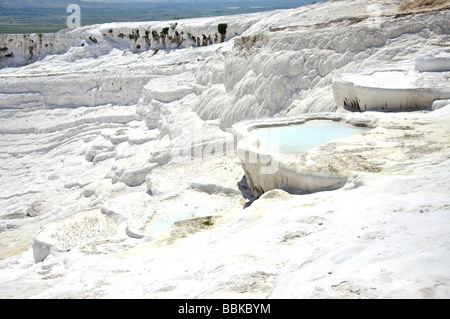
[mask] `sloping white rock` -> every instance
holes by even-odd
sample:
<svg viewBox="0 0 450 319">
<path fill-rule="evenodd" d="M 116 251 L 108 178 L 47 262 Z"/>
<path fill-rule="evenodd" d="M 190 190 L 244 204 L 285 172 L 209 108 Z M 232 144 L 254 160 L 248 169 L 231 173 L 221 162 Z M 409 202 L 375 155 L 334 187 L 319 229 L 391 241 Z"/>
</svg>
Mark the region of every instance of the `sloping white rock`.
<svg viewBox="0 0 450 319">
<path fill-rule="evenodd" d="M 34 238 L 32 247 L 33 251 L 34 259 L 36 263 L 43 261 L 48 255 L 66 252 L 77 246 L 112 236 L 116 233 L 116 223 L 111 219 L 102 214 L 99 209 L 89 211 L 81 212 L 62 220 L 57 220 L 46 224 L 41 232 Z"/>
<path fill-rule="evenodd" d="M 422 72 L 441 72 L 450 71 L 450 48 L 443 47 L 445 48 L 438 48 L 419 54 L 416 59 L 415 64 L 415 70 Z"/>
<path fill-rule="evenodd" d="M 113 173 L 112 178 L 112 183 L 121 182 L 131 187 L 142 185 L 145 181 L 146 177 L 158 164 L 149 162 L 146 158 L 140 160 L 133 158 L 124 158 L 116 161 L 112 169 Z"/>
<path fill-rule="evenodd" d="M 46 34 L 0 34 L 0 47 L 5 49 L 0 52 L 0 67 L 23 66 L 46 58 L 51 55 L 65 55 L 68 62 L 73 62 L 79 59 L 97 57 L 105 54 L 114 48 L 135 53 L 158 50 L 166 50 L 194 47 L 201 47 L 222 42 L 222 38 L 218 32 L 218 24 L 227 23 L 227 32 L 223 40 L 228 40 L 243 33 L 247 29 L 256 21 L 260 19 L 261 14 L 248 14 L 239 19 L 224 17 L 213 17 L 201 19 L 187 19 L 180 21 L 162 21 L 110 23 L 106 24 L 89 26 L 73 29 L 65 29 L 56 33 Z M 169 26 L 169 31 L 167 35 L 162 35 L 162 30 Z"/>
<path fill-rule="evenodd" d="M 449 10 L 397 16 L 397 7 L 403 0 L 386 1 L 340 0 L 313 4 L 306 7 L 248 16 L 207 18 L 189 21 L 201 38 L 205 23 L 215 29 L 219 20 L 248 30 L 241 39 L 230 37 L 230 43 L 155 52 L 160 43 L 148 44 L 143 38 L 147 26 L 164 27 L 169 22 L 112 24 L 89 27 L 72 33 L 72 42 L 57 41 L 54 53 L 24 67 L 0 69 L 2 93 L 0 155 L 0 249 L 0 296 L 4 298 L 244 298 L 449 298 L 449 256 L 449 109 L 441 102 L 435 102 L 440 108 L 433 112 L 365 112 L 356 116 L 379 121 L 370 136 L 324 145 L 295 161 L 316 170 L 343 171 L 348 168 L 359 173 L 338 190 L 293 196 L 277 190 L 267 192 L 247 210 L 242 210 L 245 200 L 230 190 L 244 173 L 232 156 L 233 169 L 220 160 L 210 166 L 200 160 L 209 146 L 220 146 L 231 135 L 220 130 L 243 118 L 297 116 L 304 112 L 349 111 L 338 109 L 333 99 L 332 80 L 341 73 L 357 73 L 387 63 L 408 62 L 412 70 L 417 54 L 448 42 Z M 108 207 L 121 222 L 111 234 L 59 255 L 55 247 L 67 248 L 61 239 L 45 238 L 36 250 L 39 260 L 50 250 L 55 253 L 41 263 L 34 263 L 32 241 L 42 225 L 94 208 Z M 149 137 L 143 114 L 136 114 L 136 104 L 148 79 L 191 72 L 195 77 L 192 93 L 178 100 L 159 104 L 164 110 Z M 150 205 L 143 212 L 153 218 L 140 224 L 141 201 L 134 208 L 132 201 L 148 197 L 146 185 L 131 187 L 117 180 L 116 170 L 140 168 L 153 161 L 163 165 L 153 185 L 163 193 L 149 198 Z M 184 166 L 174 174 L 166 164 L 179 157 L 187 149 Z M 215 215 L 212 226 L 203 227 L 202 220 L 185 221 L 190 217 Z M 151 223 L 157 221 L 168 228 L 155 235 Z M 92 162 L 85 159 L 88 150 L 100 151 Z M 82 240 L 88 236 L 80 229 L 91 229 L 87 225 L 75 227 Z M 125 35 L 139 30 L 141 37 L 136 42 Z M 202 151 L 197 161 L 192 158 L 195 149 Z M 84 82 L 80 91 L 69 84 Z M 96 44 L 88 36 L 99 37 Z"/>
<path fill-rule="evenodd" d="M 435 47 L 434 43 L 446 43 L 449 27 L 449 13 L 445 11 L 433 14 L 410 15 L 393 19 L 395 3 L 387 5 L 373 4 L 380 9 L 376 12 L 370 11 L 367 3 L 361 6 L 353 2 L 348 4 L 348 11 L 342 9 L 338 3 L 328 3 L 328 8 L 333 12 L 328 15 L 321 11 L 321 4 L 309 5 L 299 12 L 289 11 L 274 14 L 273 19 L 278 19 L 276 24 L 265 23 L 264 19 L 255 24 L 240 37 L 235 39 L 233 48 L 229 53 L 225 50 L 217 56 L 217 61 L 225 60 L 223 89 L 210 75 L 214 68 L 212 60 L 204 70 L 208 73 L 196 76 L 200 84 L 212 83 L 211 87 L 200 95 L 198 105 L 195 109 L 202 119 L 221 119 L 220 127 L 225 130 L 238 121 L 256 118 L 279 116 L 295 116 L 307 112 L 328 112 L 338 110 L 333 100 L 332 81 L 347 87 L 338 89 L 350 94 L 354 89 L 344 80 L 340 82 L 336 78 L 340 73 L 359 73 L 362 66 L 378 66 L 384 61 L 396 60 L 406 62 L 413 60 L 420 53 Z M 428 87 L 421 83 L 417 88 L 425 87 L 422 99 L 427 103 L 434 91 L 428 93 Z M 411 96 L 411 100 L 416 100 L 417 96 L 405 91 L 402 95 Z M 371 22 L 367 15 L 376 14 L 376 23 Z M 371 96 L 380 97 L 383 93 L 374 92 Z M 218 73 L 222 75 L 222 70 L 217 66 Z M 364 101 L 371 108 L 370 101 Z M 341 106 L 343 99 L 336 104 Z M 372 103 L 380 106 L 379 101 Z M 437 42 L 429 41 L 433 37 Z M 405 106 L 396 104 L 396 108 Z M 431 102 L 424 107 L 431 107 Z M 433 35 L 429 38 L 424 34 Z"/>
<path fill-rule="evenodd" d="M 119 226 L 119 230 L 122 229 L 128 237 L 140 239 L 145 237 L 140 228 L 147 219 L 151 218 L 154 212 L 151 206 L 151 197 L 149 194 L 142 192 L 135 192 L 127 194 L 121 195 L 111 198 L 104 202 L 100 211 L 107 216 L 111 217 Z"/>
</svg>

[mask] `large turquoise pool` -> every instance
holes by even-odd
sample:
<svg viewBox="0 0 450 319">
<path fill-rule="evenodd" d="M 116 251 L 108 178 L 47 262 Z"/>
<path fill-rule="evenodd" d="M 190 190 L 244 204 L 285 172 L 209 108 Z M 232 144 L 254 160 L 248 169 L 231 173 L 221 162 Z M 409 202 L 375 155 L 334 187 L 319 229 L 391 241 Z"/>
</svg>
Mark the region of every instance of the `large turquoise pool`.
<svg viewBox="0 0 450 319">
<path fill-rule="evenodd" d="M 307 151 L 317 146 L 327 142 L 350 136 L 369 130 L 367 127 L 359 127 L 340 122 L 323 120 L 309 121 L 303 124 L 288 125 L 282 126 L 273 126 L 255 129 L 250 132 L 250 135 L 259 139 L 263 148 L 268 151 L 280 154 L 295 154 Z"/>
</svg>

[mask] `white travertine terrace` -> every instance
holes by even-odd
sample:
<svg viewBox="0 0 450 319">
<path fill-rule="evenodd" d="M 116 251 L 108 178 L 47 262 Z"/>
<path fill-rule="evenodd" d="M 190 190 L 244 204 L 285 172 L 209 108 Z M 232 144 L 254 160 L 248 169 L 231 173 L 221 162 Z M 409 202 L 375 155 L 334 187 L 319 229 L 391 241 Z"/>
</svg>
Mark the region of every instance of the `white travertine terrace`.
<svg viewBox="0 0 450 319">
<path fill-rule="evenodd" d="M 333 80 L 333 92 L 336 103 L 340 106 L 345 106 L 364 111 L 369 110 L 381 110 L 390 111 L 424 109 L 436 109 L 436 104 L 433 108 L 434 101 L 450 99 L 450 49 L 446 47 L 435 49 L 419 54 L 413 64 L 408 63 L 388 65 L 366 70 L 356 73 L 345 73 Z"/>
<path fill-rule="evenodd" d="M 145 31 L 160 30 L 176 21 L 96 25 L 50 35 L 31 35 L 0 36 L 0 298 L 216 298 L 220 299 L 307 298 L 450 298 L 450 245 L 450 99 L 444 95 L 448 88 L 448 72 L 442 68 L 450 41 L 450 10 L 398 13 L 401 1 L 332 0 L 293 9 L 254 14 L 178 21 L 176 30 L 201 38 L 214 37 L 218 23 L 228 23 L 227 41 L 199 45 L 195 40 L 147 40 Z M 302 154 L 275 156 L 264 153 L 245 137 L 252 125 L 280 125 L 317 118 L 371 127 L 365 133 L 322 144 Z M 383 99 L 382 85 L 394 87 L 387 102 L 405 98 L 425 87 L 422 109 L 409 112 L 354 112 L 341 106 L 345 98 L 356 97 L 353 82 L 344 82 L 336 102 L 334 98 L 333 85 L 343 79 L 358 80 L 369 92 L 359 97 L 374 108 Z M 246 171 L 255 194 L 262 195 L 249 206 L 237 186 Z M 260 169 L 270 167 L 244 161 L 247 155 L 258 155 L 267 165 L 268 158 L 280 163 L 278 174 L 260 174 Z M 155 225 L 166 217 L 173 224 L 156 232 Z M 292 195 L 278 187 L 303 189 L 300 195 Z M 370 86 L 370 79 L 376 80 L 377 86 Z M 190 219 L 178 221 L 186 213 Z"/>
<path fill-rule="evenodd" d="M 327 120 L 367 127 L 374 127 L 375 121 L 355 116 L 341 115 L 334 113 L 323 113 L 319 114 L 309 114 L 298 117 L 249 121 L 240 122 L 233 127 L 233 132 L 236 143 L 237 155 L 242 162 L 243 168 L 247 177 L 247 181 L 255 196 L 259 197 L 266 192 L 276 189 L 284 189 L 291 192 L 311 192 L 342 187 L 353 173 L 347 167 L 338 172 L 329 169 L 319 170 L 300 160 L 300 154 L 285 155 L 268 151 L 260 145 L 260 141 L 250 135 L 250 131 L 256 128 L 278 126 L 302 124 L 309 121 L 320 120 Z"/>
</svg>

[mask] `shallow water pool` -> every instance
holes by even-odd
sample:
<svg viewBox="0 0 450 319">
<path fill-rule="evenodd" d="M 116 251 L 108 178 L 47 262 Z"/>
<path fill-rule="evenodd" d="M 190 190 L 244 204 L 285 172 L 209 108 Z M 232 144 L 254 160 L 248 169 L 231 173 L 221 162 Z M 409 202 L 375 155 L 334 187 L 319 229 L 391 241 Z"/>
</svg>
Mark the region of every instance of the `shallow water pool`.
<svg viewBox="0 0 450 319">
<path fill-rule="evenodd" d="M 178 222 L 201 217 L 206 217 L 207 215 L 199 213 L 194 209 L 190 209 L 186 210 L 181 210 L 177 212 L 170 212 L 165 215 L 157 216 L 152 222 L 148 224 L 146 228 L 146 232 L 152 234 L 163 230 L 168 227 L 173 225 Z"/>
<path fill-rule="evenodd" d="M 367 127 L 359 127 L 340 122 L 323 120 L 309 121 L 303 124 L 288 125 L 282 126 L 273 126 L 255 129 L 250 132 L 250 135 L 259 139 L 263 148 L 271 152 L 281 154 L 295 154 L 305 152 L 317 146 L 327 142 L 357 134 L 369 130 Z"/>
<path fill-rule="evenodd" d="M 194 219 L 220 215 L 220 212 L 226 211 L 231 208 L 234 204 L 226 194 L 212 194 L 200 192 L 193 192 L 192 189 L 188 191 L 179 193 L 176 199 L 173 197 L 169 197 L 169 200 L 165 199 L 155 204 L 155 213 L 144 227 L 146 234 L 155 234 L 179 222 Z"/>
</svg>

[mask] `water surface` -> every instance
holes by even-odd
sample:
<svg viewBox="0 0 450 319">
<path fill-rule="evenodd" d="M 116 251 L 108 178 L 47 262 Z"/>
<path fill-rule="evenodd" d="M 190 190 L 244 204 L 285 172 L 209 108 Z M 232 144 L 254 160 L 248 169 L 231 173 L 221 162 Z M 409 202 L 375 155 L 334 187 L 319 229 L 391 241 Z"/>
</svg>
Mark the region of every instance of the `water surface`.
<svg viewBox="0 0 450 319">
<path fill-rule="evenodd" d="M 317 146 L 327 142 L 354 135 L 369 130 L 365 127 L 358 127 L 344 123 L 332 121 L 321 120 L 319 121 L 309 121 L 303 124 L 299 124 L 282 126 L 274 126 L 256 129 L 251 131 L 250 135 L 257 138 L 261 141 L 261 145 L 264 149 L 275 153 L 284 154 L 295 154 L 307 151 Z"/>
</svg>

